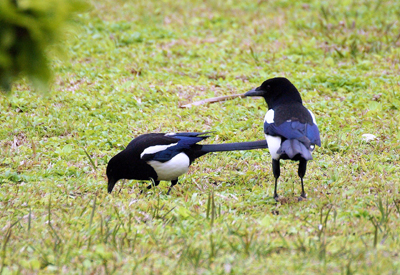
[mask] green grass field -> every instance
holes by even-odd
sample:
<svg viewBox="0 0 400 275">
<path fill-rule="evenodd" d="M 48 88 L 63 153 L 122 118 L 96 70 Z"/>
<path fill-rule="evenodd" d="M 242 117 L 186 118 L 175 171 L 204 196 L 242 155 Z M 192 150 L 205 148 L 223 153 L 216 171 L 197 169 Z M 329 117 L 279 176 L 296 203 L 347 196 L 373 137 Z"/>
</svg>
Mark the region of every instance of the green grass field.
<svg viewBox="0 0 400 275">
<path fill-rule="evenodd" d="M 296 1 L 292 0 L 250 1 L 93 0 L 91 10 L 77 18 L 77 30 L 65 41 L 67 57 L 53 62 L 55 80 L 49 94 L 34 93 L 24 80 L 16 83 L 11 96 L 0 96 L 0 274 L 364 274 L 400 274 L 400 196 L 399 191 L 400 155 L 400 6 L 395 0 L 343 1 Z M 274 179 L 268 150 L 210 154 L 198 160 L 180 180 L 170 196 L 165 196 L 170 182 L 164 182 L 157 188 L 139 195 L 146 185 L 137 181 L 120 181 L 111 195 L 107 193 L 105 171 L 108 160 L 138 135 L 151 132 L 216 131 L 205 143 L 237 142 L 264 138 L 262 122 L 267 106 L 263 99 L 245 98 L 182 109 L 180 105 L 207 98 L 244 92 L 275 76 L 284 76 L 290 79 L 300 91 L 306 106 L 315 113 L 321 134 L 322 147 L 316 149 L 307 171 L 305 185 L 309 200 L 298 202 L 300 187 L 296 163 L 284 162 L 278 188 L 283 199 L 278 204 L 272 199 Z M 373 134 L 377 139 L 367 142 L 362 140 L 362 134 Z"/>
</svg>

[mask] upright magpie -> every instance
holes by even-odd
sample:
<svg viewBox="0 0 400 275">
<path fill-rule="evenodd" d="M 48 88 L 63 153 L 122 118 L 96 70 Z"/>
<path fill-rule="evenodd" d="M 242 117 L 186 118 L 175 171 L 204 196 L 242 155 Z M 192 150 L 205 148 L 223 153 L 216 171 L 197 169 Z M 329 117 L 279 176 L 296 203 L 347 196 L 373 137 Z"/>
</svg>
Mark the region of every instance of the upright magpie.
<svg viewBox="0 0 400 275">
<path fill-rule="evenodd" d="M 245 96 L 259 96 L 264 98 L 267 102 L 268 108 L 264 121 L 264 131 L 272 159 L 272 168 L 275 179 L 274 194 L 275 201 L 279 198 L 277 191 L 277 182 L 280 175 L 280 159 L 289 159 L 295 161 L 299 161 L 298 174 L 301 180 L 301 197 L 306 199 L 306 194 L 304 190 L 303 179 L 305 175 L 307 165 L 307 161 L 312 159 L 311 153 L 314 149 L 316 145 L 321 146 L 320 136 L 315 117 L 312 112 L 303 106 L 301 97 L 297 89 L 288 79 L 281 77 L 269 79 L 263 82 L 262 85 L 245 93 Z"/>
<path fill-rule="evenodd" d="M 197 143 L 209 137 L 209 132 L 184 132 L 182 133 L 150 133 L 139 136 L 132 140 L 125 149 L 110 159 L 107 168 L 106 173 L 108 180 L 108 192 L 111 193 L 118 180 L 123 179 L 148 180 L 153 180 L 156 187 L 160 181 L 172 181 L 167 194 L 168 196 L 171 191 L 172 187 L 178 183 L 178 177 L 187 172 L 189 167 L 194 160 L 210 152 L 260 149 L 263 148 L 269 148 L 265 140 L 250 142 L 202 145 Z M 153 185 L 150 185 L 146 188 L 150 189 Z"/>
</svg>

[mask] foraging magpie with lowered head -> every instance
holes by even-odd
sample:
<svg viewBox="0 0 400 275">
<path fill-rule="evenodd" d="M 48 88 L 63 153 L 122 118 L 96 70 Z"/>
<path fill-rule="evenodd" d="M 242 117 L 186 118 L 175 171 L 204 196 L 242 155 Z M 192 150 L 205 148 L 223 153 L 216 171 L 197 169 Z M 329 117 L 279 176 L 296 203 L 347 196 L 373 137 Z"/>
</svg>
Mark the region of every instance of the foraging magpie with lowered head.
<svg viewBox="0 0 400 275">
<path fill-rule="evenodd" d="M 184 132 L 182 133 L 151 133 L 142 135 L 132 140 L 124 150 L 112 157 L 108 164 L 106 172 L 108 180 L 108 192 L 111 193 L 118 180 L 123 179 L 148 180 L 153 180 L 156 187 L 160 181 L 172 181 L 167 194 L 168 196 L 171 191 L 172 187 L 178 183 L 178 177 L 187 172 L 189 167 L 194 160 L 208 153 L 213 152 L 258 149 L 269 148 L 265 140 L 250 142 L 245 142 L 202 145 L 197 143 L 209 137 L 209 132 Z M 149 185 L 146 189 L 150 189 L 153 185 Z"/>
<path fill-rule="evenodd" d="M 304 190 L 303 179 L 306 173 L 307 161 L 312 159 L 311 154 L 316 145 L 321 146 L 320 136 L 315 117 L 312 112 L 303 106 L 301 97 L 295 86 L 287 79 L 283 77 L 279 77 L 269 79 L 263 82 L 261 86 L 247 92 L 244 96 L 259 96 L 264 98 L 268 106 L 268 110 L 265 116 L 264 123 L 264 131 L 272 159 L 272 168 L 275 179 L 274 194 L 275 201 L 279 198 L 277 191 L 277 182 L 280 175 L 280 159 L 289 159 L 295 161 L 299 161 L 298 174 L 301 180 L 301 197 L 306 199 L 306 194 Z"/>
</svg>

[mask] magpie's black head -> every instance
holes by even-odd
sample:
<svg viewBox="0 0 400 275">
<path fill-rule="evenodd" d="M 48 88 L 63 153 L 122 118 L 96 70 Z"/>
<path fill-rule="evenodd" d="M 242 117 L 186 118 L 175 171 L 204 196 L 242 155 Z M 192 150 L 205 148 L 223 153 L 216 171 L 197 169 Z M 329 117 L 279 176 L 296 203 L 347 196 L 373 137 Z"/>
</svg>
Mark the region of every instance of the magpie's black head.
<svg viewBox="0 0 400 275">
<path fill-rule="evenodd" d="M 108 193 L 111 193 L 114 187 L 118 180 L 122 179 L 122 174 L 120 162 L 121 161 L 118 155 L 116 155 L 110 160 L 107 166 L 106 173 L 108 180 Z"/>
<path fill-rule="evenodd" d="M 138 150 L 137 146 L 129 145 L 126 149 L 120 152 L 116 155 L 110 159 L 107 166 L 106 173 L 108 180 L 108 192 L 111 193 L 116 183 L 121 179 L 149 180 L 150 178 L 157 179 L 157 174 L 153 168 L 143 160 L 141 158 L 139 153 L 143 151 L 143 147 Z"/>
<path fill-rule="evenodd" d="M 262 83 L 262 85 L 245 93 L 245 96 L 259 96 L 264 97 L 270 109 L 278 105 L 282 104 L 286 104 L 292 102 L 297 102 L 302 103 L 301 97 L 298 91 L 294 85 L 286 78 L 282 77 L 272 78 L 267 80 Z"/>
</svg>

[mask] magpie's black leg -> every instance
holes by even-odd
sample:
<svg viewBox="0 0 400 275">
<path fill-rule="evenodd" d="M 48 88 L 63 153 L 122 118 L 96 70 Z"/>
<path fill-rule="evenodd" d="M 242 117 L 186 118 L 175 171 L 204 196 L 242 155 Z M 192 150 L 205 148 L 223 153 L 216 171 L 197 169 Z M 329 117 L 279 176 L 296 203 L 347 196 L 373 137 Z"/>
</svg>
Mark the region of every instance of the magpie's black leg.
<svg viewBox="0 0 400 275">
<path fill-rule="evenodd" d="M 154 181 L 154 186 L 158 186 L 160 182 L 161 181 Z M 148 184 L 147 189 L 151 189 L 153 187 L 153 183 L 149 185 Z"/>
<path fill-rule="evenodd" d="M 302 190 L 301 195 L 302 198 L 306 198 L 306 194 L 304 190 L 303 177 L 305 176 L 307 165 L 307 160 L 303 159 L 300 159 L 299 163 L 298 172 L 298 176 L 300 177 L 301 181 L 301 186 Z"/>
<path fill-rule="evenodd" d="M 161 181 L 154 181 L 154 186 L 158 186 L 160 182 Z M 147 188 L 147 189 L 151 189 L 153 186 L 153 181 L 152 184 L 148 185 Z M 143 192 L 143 190 L 141 190 L 140 193 L 141 195 Z"/>
<path fill-rule="evenodd" d="M 178 182 L 178 178 L 177 180 L 173 180 L 171 181 L 171 185 L 168 190 L 167 195 L 169 195 L 171 191 L 173 186 L 175 186 Z"/>
<path fill-rule="evenodd" d="M 280 175 L 280 164 L 279 160 L 272 159 L 272 165 L 273 173 L 275 178 L 274 195 L 274 199 L 277 200 L 278 200 L 279 197 L 277 193 L 277 182 Z"/>
</svg>

